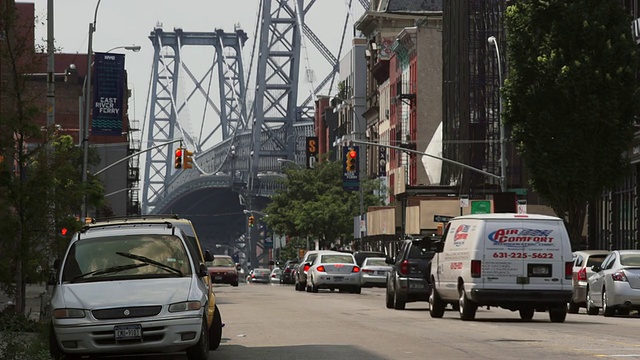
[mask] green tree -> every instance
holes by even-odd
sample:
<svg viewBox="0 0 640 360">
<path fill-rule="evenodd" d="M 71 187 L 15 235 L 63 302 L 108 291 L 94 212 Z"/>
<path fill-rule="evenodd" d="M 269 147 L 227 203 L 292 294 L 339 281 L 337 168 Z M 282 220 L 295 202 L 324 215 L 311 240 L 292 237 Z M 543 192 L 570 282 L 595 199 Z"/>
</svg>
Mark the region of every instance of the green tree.
<svg viewBox="0 0 640 360">
<path fill-rule="evenodd" d="M 55 224 L 68 224 L 71 231 L 80 226 L 73 219 L 73 215 L 80 207 L 82 194 L 87 193 L 89 205 L 98 206 L 104 200 L 103 190 L 94 177 L 81 187 L 81 151 L 75 148 L 70 137 L 59 137 L 55 132 L 55 126 L 47 129 L 41 128 L 39 119 L 44 118 L 46 93 L 32 82 L 33 74 L 41 72 L 46 58 L 33 45 L 33 32 L 34 24 L 18 17 L 13 1 L 0 3 L 0 32 L 3 36 L 0 46 L 0 216 L 0 231 L 3 235 L 0 244 L 0 290 L 15 297 L 16 311 L 23 313 L 25 309 L 25 287 L 27 279 L 35 281 L 43 280 L 52 255 L 60 254 L 66 245 L 57 235 Z M 91 156 L 92 163 L 98 163 L 97 153 L 93 152 Z"/>
<path fill-rule="evenodd" d="M 631 19 L 617 1 L 580 1 L 550 0 L 546 1 L 519 1 L 508 7 L 506 12 L 508 74 L 503 91 L 505 102 L 504 120 L 506 125 L 512 127 L 511 136 L 529 171 L 531 185 L 565 221 L 574 246 L 580 241 L 588 202 L 619 183 L 628 172 L 628 159 L 622 155 L 631 145 L 634 131 L 634 116 L 638 114 L 637 49 L 630 29 Z"/>
<path fill-rule="evenodd" d="M 264 212 L 269 215 L 263 219 L 276 233 L 285 234 L 296 237 L 320 241 L 320 247 L 327 248 L 338 239 L 344 244 L 353 241 L 353 218 L 360 213 L 360 192 L 346 192 L 342 187 L 342 164 L 338 162 L 322 161 L 316 165 L 314 169 L 305 169 L 287 165 L 284 172 L 286 177 L 283 181 L 283 189 L 274 195 Z M 373 189 L 379 189 L 378 181 L 366 180 L 362 182 L 364 210 L 373 205 L 381 205 L 381 198 L 373 194 Z"/>
</svg>

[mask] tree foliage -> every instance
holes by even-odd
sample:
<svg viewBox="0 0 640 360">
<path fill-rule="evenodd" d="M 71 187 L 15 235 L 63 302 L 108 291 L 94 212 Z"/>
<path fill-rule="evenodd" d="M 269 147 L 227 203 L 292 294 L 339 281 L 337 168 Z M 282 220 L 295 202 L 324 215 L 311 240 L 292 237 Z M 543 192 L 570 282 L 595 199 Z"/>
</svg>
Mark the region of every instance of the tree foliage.
<svg viewBox="0 0 640 360">
<path fill-rule="evenodd" d="M 623 154 L 631 146 L 634 130 L 634 116 L 638 114 L 637 49 L 630 29 L 631 19 L 617 1 L 580 1 L 550 0 L 546 1 L 519 1 L 508 7 L 506 16 L 508 65 L 509 69 L 503 92 L 506 101 L 504 116 L 505 124 L 511 127 L 511 136 L 528 169 L 531 185 L 567 223 L 574 245 L 580 240 L 585 219 L 587 203 L 614 186 L 628 173 L 628 160 Z"/>
<path fill-rule="evenodd" d="M 0 231 L 3 235 L 0 244 L 0 290 L 14 297 L 16 310 L 22 313 L 25 309 L 25 287 L 27 280 L 36 281 L 44 280 L 53 257 L 61 254 L 67 243 L 57 235 L 56 224 L 68 227 L 70 231 L 76 230 L 80 227 L 73 215 L 78 212 L 83 195 L 87 193 L 87 203 L 98 207 L 104 200 L 104 191 L 94 176 L 83 187 L 81 183 L 81 171 L 82 151 L 75 147 L 70 136 L 58 136 L 55 125 L 49 128 L 40 126 L 47 110 L 45 106 L 46 93 L 33 83 L 35 74 L 41 71 L 45 57 L 34 48 L 32 35 L 34 24 L 18 17 L 13 1 L 0 3 L 0 32 L 3 36 L 0 46 L 0 216 Z M 96 152 L 91 152 L 90 161 L 96 164 L 100 161 Z"/>
<path fill-rule="evenodd" d="M 264 220 L 271 229 L 278 233 L 301 238 L 307 238 L 320 241 L 321 247 L 327 248 L 338 239 L 343 244 L 349 244 L 353 239 L 353 218 L 360 213 L 360 192 L 346 192 L 342 187 L 342 167 L 340 162 L 323 161 L 317 164 L 314 169 L 305 169 L 287 165 L 283 182 L 283 190 L 277 192 L 272 198 L 264 212 L 268 215 Z M 381 205 L 381 199 L 374 194 L 373 190 L 379 187 L 378 182 L 372 180 L 362 181 L 364 212 L 371 205 Z"/>
</svg>

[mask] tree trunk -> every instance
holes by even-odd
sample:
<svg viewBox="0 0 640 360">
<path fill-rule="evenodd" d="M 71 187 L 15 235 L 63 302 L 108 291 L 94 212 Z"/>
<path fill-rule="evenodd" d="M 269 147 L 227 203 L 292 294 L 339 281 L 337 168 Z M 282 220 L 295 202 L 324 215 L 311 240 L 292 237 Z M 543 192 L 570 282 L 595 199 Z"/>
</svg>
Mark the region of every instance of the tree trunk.
<svg viewBox="0 0 640 360">
<path fill-rule="evenodd" d="M 568 231 L 571 241 L 572 249 L 573 251 L 580 250 L 584 249 L 586 245 L 584 242 L 583 234 L 583 230 L 585 222 L 586 210 L 586 204 L 577 204 L 570 209 L 568 215 Z"/>
</svg>

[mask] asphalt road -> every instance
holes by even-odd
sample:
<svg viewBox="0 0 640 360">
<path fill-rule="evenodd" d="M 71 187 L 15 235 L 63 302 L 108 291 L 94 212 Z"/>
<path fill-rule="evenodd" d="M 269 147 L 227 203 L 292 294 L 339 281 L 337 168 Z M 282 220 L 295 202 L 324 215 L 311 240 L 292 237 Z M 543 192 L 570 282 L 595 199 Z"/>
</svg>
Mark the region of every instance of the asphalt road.
<svg viewBox="0 0 640 360">
<path fill-rule="evenodd" d="M 586 315 L 583 308 L 580 314 L 569 314 L 565 323 L 550 323 L 547 313 L 536 313 L 532 321 L 521 321 L 518 313 L 495 308 L 478 310 L 476 321 L 466 322 L 459 320 L 457 312 L 447 311 L 443 319 L 430 319 L 427 303 L 409 303 L 406 310 L 385 309 L 384 289 L 364 289 L 361 295 L 326 291 L 315 294 L 295 291 L 292 286 L 256 284 L 241 284 L 238 288 L 223 286 L 216 287 L 217 299 L 225 325 L 220 349 L 210 352 L 210 360 L 277 359 L 287 360 L 300 359 L 365 359 L 369 360 L 388 359 L 416 360 L 431 359 L 586 359 L 591 358 L 640 359 L 640 345 L 637 340 L 637 330 L 640 326 L 640 315 L 610 318 Z M 136 359 L 186 360 L 186 355 L 137 356 Z"/>
</svg>

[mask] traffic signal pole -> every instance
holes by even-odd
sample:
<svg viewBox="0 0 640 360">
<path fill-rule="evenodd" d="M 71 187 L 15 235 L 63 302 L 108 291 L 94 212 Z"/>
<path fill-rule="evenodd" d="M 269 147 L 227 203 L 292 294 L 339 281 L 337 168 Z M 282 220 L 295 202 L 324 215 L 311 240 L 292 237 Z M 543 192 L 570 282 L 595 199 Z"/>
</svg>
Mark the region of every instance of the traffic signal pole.
<svg viewBox="0 0 640 360">
<path fill-rule="evenodd" d="M 179 140 L 174 140 L 157 145 L 135 153 L 131 155 L 125 157 L 109 165 L 93 174 L 95 176 L 129 159 L 154 149 L 158 148 L 171 144 L 182 141 L 182 139 L 177 139 Z"/>
</svg>

